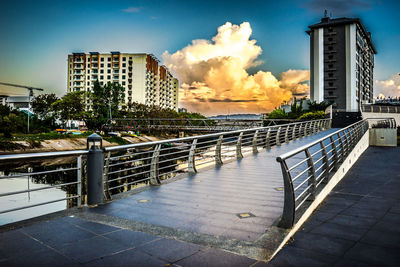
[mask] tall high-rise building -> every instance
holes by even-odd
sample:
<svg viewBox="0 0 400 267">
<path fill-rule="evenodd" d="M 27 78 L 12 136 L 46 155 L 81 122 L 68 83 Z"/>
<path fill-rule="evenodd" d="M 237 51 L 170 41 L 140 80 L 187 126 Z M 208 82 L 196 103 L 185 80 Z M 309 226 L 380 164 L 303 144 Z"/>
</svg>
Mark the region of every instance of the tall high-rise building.
<svg viewBox="0 0 400 267">
<path fill-rule="evenodd" d="M 123 53 L 117 52 L 105 53 L 92 52 L 88 53 L 75 53 L 68 55 L 68 67 L 67 92 L 80 91 L 90 91 L 95 81 L 98 80 L 102 86 L 109 82 L 118 83 L 124 87 L 124 101 L 120 105 L 127 105 L 134 102 L 149 105 L 156 105 L 163 108 L 178 109 L 178 92 L 179 82 L 168 70 L 165 66 L 159 64 L 159 60 L 154 56 L 150 54 L 136 53 Z M 90 110 L 90 102 L 88 101 L 87 106 Z"/>
<path fill-rule="evenodd" d="M 310 62 L 311 68 L 310 87 L 310 99 L 319 102 L 326 101 L 332 103 L 335 109 L 347 111 L 360 111 L 360 107 L 362 103 L 371 103 L 373 98 L 373 78 L 374 56 L 377 52 L 372 42 L 371 33 L 367 32 L 360 19 L 356 18 L 340 18 L 332 19 L 326 16 L 318 23 L 310 26 L 307 32 L 310 36 Z"/>
</svg>

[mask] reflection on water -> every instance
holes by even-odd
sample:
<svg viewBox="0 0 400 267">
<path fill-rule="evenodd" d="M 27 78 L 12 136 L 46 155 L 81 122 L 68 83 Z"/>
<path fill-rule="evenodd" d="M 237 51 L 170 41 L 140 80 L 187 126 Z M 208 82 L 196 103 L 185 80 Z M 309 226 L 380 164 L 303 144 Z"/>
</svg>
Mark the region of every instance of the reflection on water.
<svg viewBox="0 0 400 267">
<path fill-rule="evenodd" d="M 60 172 L 10 178 L 0 179 L 0 194 L 44 187 L 76 181 L 76 170 Z M 26 206 L 33 205 L 40 203 L 64 198 L 71 195 L 76 195 L 77 185 L 69 185 L 58 188 L 51 188 L 43 190 L 0 197 L 0 211 Z M 0 165 L 0 176 L 8 176 L 17 175 L 23 173 L 34 172 L 70 168 L 76 167 L 76 158 L 63 158 L 62 160 L 58 159 L 36 161 L 18 161 Z M 65 200 L 40 206 L 0 214 L 0 225 L 6 224 L 63 210 L 69 207 L 76 205 L 76 199 Z"/>
<path fill-rule="evenodd" d="M 53 189 L 47 189 L 43 191 L 39 191 L 8 196 L 2 197 L 0 199 L 0 209 L 5 210 L 23 206 L 36 204 L 42 202 L 48 201 L 51 199 L 58 199 L 65 198 L 66 193 L 60 189 L 51 188 Z M 0 214 L 0 225 L 2 225 L 50 213 L 65 209 L 67 204 L 65 200 L 60 202 L 52 203 L 45 206 L 40 206 L 12 212 Z M 18 178 L 6 179 L 0 180 L 0 194 L 12 191 L 26 190 L 28 186 L 28 180 L 27 176 Z M 45 184 L 35 184 L 30 181 L 29 186 L 32 189 L 41 187 Z"/>
</svg>

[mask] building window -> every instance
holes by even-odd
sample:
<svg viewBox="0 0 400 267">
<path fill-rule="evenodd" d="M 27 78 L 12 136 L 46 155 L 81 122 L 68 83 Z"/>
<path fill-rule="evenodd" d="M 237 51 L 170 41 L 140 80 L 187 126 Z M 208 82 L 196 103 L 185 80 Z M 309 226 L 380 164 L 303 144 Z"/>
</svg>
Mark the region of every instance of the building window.
<svg viewBox="0 0 400 267">
<path fill-rule="evenodd" d="M 88 74 L 90 74 L 90 70 L 88 70 Z"/>
<path fill-rule="evenodd" d="M 103 80 L 103 76 L 101 74 L 100 79 L 101 80 Z"/>
<path fill-rule="evenodd" d="M 122 73 L 126 73 L 126 70 L 124 69 L 122 69 Z"/>
<path fill-rule="evenodd" d="M 328 59 L 332 60 L 330 59 L 333 59 L 333 55 L 329 55 L 328 58 Z"/>
<path fill-rule="evenodd" d="M 126 67 L 126 63 L 124 63 L 123 62 L 122 67 Z"/>
<path fill-rule="evenodd" d="M 328 29 L 328 32 L 332 32 L 333 30 L 332 26 L 331 28 L 330 26 Z"/>
<path fill-rule="evenodd" d="M 87 67 L 90 68 L 90 64 L 88 62 Z"/>
<path fill-rule="evenodd" d="M 90 84 L 89 80 L 87 83 L 87 86 L 91 85 Z"/>
<path fill-rule="evenodd" d="M 328 67 L 329 69 L 333 68 L 333 64 L 329 64 Z"/>
<path fill-rule="evenodd" d="M 104 83 L 103 80 L 102 82 L 101 80 L 100 85 L 102 85 L 103 87 Z"/>
<path fill-rule="evenodd" d="M 334 83 L 330 82 L 328 83 L 331 88 L 333 85 L 333 84 Z"/>
<path fill-rule="evenodd" d="M 111 76 L 109 75 L 108 74 L 107 79 L 111 79 Z"/>
<path fill-rule="evenodd" d="M 104 73 L 104 70 L 102 69 L 101 68 L 100 73 Z"/>
<path fill-rule="evenodd" d="M 330 50 L 333 50 L 333 48 L 334 47 L 330 46 L 329 45 L 328 50 L 332 51 Z"/>
<path fill-rule="evenodd" d="M 329 42 L 333 41 L 333 38 L 329 37 L 328 40 L 329 41 L 331 41 Z"/>
<path fill-rule="evenodd" d="M 104 64 L 102 62 L 100 66 L 102 69 L 104 66 Z"/>
<path fill-rule="evenodd" d="M 87 79 L 90 79 L 90 76 L 87 76 Z"/>
<path fill-rule="evenodd" d="M 111 57 L 107 57 L 109 58 L 106 60 L 111 61 Z"/>
<path fill-rule="evenodd" d="M 125 81 L 122 81 L 122 85 L 125 85 Z"/>
<path fill-rule="evenodd" d="M 124 57 L 123 56 L 122 61 L 126 61 L 126 57 Z"/>
<path fill-rule="evenodd" d="M 333 73 L 328 73 L 329 78 L 330 77 L 333 77 Z"/>
<path fill-rule="evenodd" d="M 101 58 L 101 62 L 104 62 L 104 58 L 102 56 Z"/>
<path fill-rule="evenodd" d="M 107 73 L 111 73 L 111 70 L 109 69 L 108 68 Z"/>
<path fill-rule="evenodd" d="M 127 77 L 124 75 L 122 75 L 122 79 L 125 79 Z"/>
<path fill-rule="evenodd" d="M 108 62 L 107 67 L 110 68 L 111 66 L 110 62 L 109 64 Z"/>
</svg>

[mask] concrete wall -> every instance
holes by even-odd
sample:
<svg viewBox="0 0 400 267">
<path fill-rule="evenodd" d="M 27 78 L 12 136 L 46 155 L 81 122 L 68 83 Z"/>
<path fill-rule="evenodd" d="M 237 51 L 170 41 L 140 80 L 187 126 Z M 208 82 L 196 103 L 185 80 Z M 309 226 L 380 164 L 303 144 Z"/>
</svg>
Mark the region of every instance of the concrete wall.
<svg viewBox="0 0 400 267">
<path fill-rule="evenodd" d="M 372 128 L 370 129 L 369 130 L 369 145 L 372 146 L 381 146 L 396 147 L 397 145 L 397 129 L 385 128 Z"/>
</svg>

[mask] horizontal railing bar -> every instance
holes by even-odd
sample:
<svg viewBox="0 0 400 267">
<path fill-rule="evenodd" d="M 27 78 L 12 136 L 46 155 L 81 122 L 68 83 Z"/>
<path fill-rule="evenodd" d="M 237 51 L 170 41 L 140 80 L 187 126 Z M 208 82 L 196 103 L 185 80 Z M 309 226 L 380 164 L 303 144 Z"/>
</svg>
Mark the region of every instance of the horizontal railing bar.
<svg viewBox="0 0 400 267">
<path fill-rule="evenodd" d="M 39 172 L 25 173 L 21 173 L 16 175 L 4 176 L 0 176 L 0 179 L 7 179 L 20 177 L 27 176 L 32 176 L 37 175 L 50 173 L 63 172 L 74 170 L 78 170 L 78 168 L 74 167 L 76 168 L 71 168 L 61 169 L 46 171 Z"/>
<path fill-rule="evenodd" d="M 304 180 L 298 185 L 294 188 L 294 191 L 296 191 L 308 181 L 312 176 L 307 177 L 305 180 Z"/>
<path fill-rule="evenodd" d="M 308 192 L 308 190 L 314 185 L 310 184 L 307 188 L 306 186 L 306 189 L 303 191 L 296 197 L 295 202 L 297 202 L 300 198 L 301 200 L 301 198 L 304 194 Z"/>
<path fill-rule="evenodd" d="M 135 184 L 146 181 L 150 180 L 152 178 L 146 178 L 144 179 L 143 179 L 127 183 L 113 187 L 111 187 L 107 190 L 111 190 L 119 188 L 130 185 Z"/>
<path fill-rule="evenodd" d="M 74 196 L 72 196 L 60 199 L 44 202 L 39 203 L 30 205 L 28 205 L 16 208 L 0 211 L 0 214 L 16 211 L 20 210 L 34 207 L 39 206 L 40 206 L 57 202 L 65 200 L 67 200 L 81 197 L 78 195 Z"/>
<path fill-rule="evenodd" d="M 249 129 L 244 129 L 232 131 L 223 132 L 204 135 L 200 135 L 189 137 L 170 139 L 166 140 L 154 141 L 145 143 L 141 143 L 125 145 L 104 148 L 105 151 L 114 151 L 126 149 L 131 148 L 136 148 L 141 147 L 145 145 L 147 146 L 173 142 L 191 141 L 195 139 L 201 139 L 213 137 L 218 137 L 221 135 L 226 135 L 244 132 L 245 133 L 249 132 L 253 132 L 257 130 L 264 130 L 269 128 L 272 129 L 285 126 L 306 123 L 304 122 L 297 122 L 293 123 L 285 124 L 277 126 L 258 127 Z M 319 121 L 323 121 L 325 120 L 321 120 Z M 329 119 L 324 119 L 327 120 Z"/>
<path fill-rule="evenodd" d="M 73 150 L 71 151 L 50 152 L 33 153 L 17 154 L 4 155 L 0 155 L 0 161 L 8 160 L 29 159 L 45 158 L 54 157 L 58 157 L 77 156 L 89 154 L 87 150 Z"/>
<path fill-rule="evenodd" d="M 75 184 L 79 184 L 81 182 L 69 182 L 71 183 L 58 184 L 53 186 L 49 186 L 37 188 L 24 190 L 9 192 L 5 193 L 1 193 L 0 196 L 1 197 L 12 195 L 14 195 L 31 192 L 39 191 L 48 189 L 57 188 L 64 186 Z"/>
<path fill-rule="evenodd" d="M 311 166 L 308 167 L 304 170 L 299 173 L 293 178 L 292 179 L 293 183 L 294 182 L 302 175 L 307 171 L 308 171 L 313 167 Z"/>
<path fill-rule="evenodd" d="M 312 194 L 310 193 L 305 197 L 304 198 L 301 202 L 302 203 L 300 203 L 296 206 L 295 211 L 297 211 L 305 202 Z"/>
</svg>

